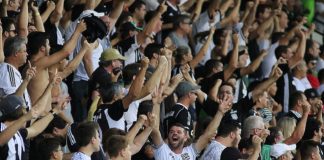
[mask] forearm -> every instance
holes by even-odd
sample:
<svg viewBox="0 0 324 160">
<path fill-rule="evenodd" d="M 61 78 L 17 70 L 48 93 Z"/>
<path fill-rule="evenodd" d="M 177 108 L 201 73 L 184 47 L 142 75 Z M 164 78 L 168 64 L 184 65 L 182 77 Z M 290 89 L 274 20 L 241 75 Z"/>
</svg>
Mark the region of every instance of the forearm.
<svg viewBox="0 0 324 160">
<path fill-rule="evenodd" d="M 180 6 L 181 11 L 186 11 L 190 9 L 195 2 L 195 0 L 187 0 L 185 3 Z"/>
<path fill-rule="evenodd" d="M 195 68 L 199 63 L 205 56 L 207 51 L 212 39 L 213 35 L 214 34 L 209 34 L 207 41 L 204 43 L 203 47 L 199 50 L 198 54 L 194 57 L 192 61 L 190 61 L 190 64 L 191 68 Z"/>
<path fill-rule="evenodd" d="M 0 63 L 4 62 L 5 56 L 4 57 L 3 44 L 3 40 L 2 37 L 3 39 L 2 34 L 3 33 L 1 29 L 0 30 Z"/>
<path fill-rule="evenodd" d="M 301 140 L 305 132 L 306 122 L 307 124 L 308 113 L 303 113 L 303 115 L 301 119 L 298 123 L 293 133 L 292 133 L 291 137 L 290 137 L 284 141 L 284 143 L 289 145 L 291 144 L 295 144 Z"/>
<path fill-rule="evenodd" d="M 22 2 L 21 11 L 18 18 L 18 35 L 22 37 L 27 37 L 28 33 L 28 0 L 23 0 Z"/>
<path fill-rule="evenodd" d="M 35 26 L 37 30 L 37 31 L 41 32 L 45 32 L 45 30 L 42 19 L 40 15 L 38 10 L 36 10 L 35 12 L 34 10 L 33 17 L 34 15 Z"/>
<path fill-rule="evenodd" d="M 134 146 L 137 146 L 135 147 L 134 147 L 132 151 L 132 155 L 138 153 L 141 149 L 145 143 L 149 136 L 152 131 L 152 128 L 150 127 L 146 127 L 139 135 L 135 137 L 134 142 Z"/>
<path fill-rule="evenodd" d="M 8 17 L 7 12 L 7 2 L 6 4 L 5 0 L 2 0 L 2 2 L 0 8 L 0 15 L 1 19 L 3 17 Z"/>
<path fill-rule="evenodd" d="M 248 158 L 248 160 L 257 160 L 259 157 L 259 155 L 261 151 L 261 146 L 256 147 L 255 149 L 255 146 L 253 152 Z"/>
<path fill-rule="evenodd" d="M 251 64 L 244 68 L 242 68 L 246 71 L 242 72 L 241 71 L 241 76 L 244 76 L 252 73 L 255 72 L 260 65 L 263 60 L 263 59 L 265 55 L 262 53 L 251 63 Z"/>
<path fill-rule="evenodd" d="M 87 50 L 83 48 L 82 48 L 75 58 L 73 58 L 73 60 L 69 62 L 67 66 L 64 69 L 61 75 L 59 76 L 63 79 L 64 79 L 68 76 L 78 67 L 84 56 Z"/>
<path fill-rule="evenodd" d="M 23 97 L 24 92 L 26 89 L 28 85 L 29 81 L 28 79 L 24 79 L 23 81 L 17 89 L 15 93 L 15 95 L 22 97 Z"/>
<path fill-rule="evenodd" d="M 252 96 L 254 95 L 258 95 L 256 94 L 263 92 L 269 88 L 277 79 L 273 77 L 268 78 L 266 81 L 265 81 L 261 83 L 254 88 L 252 92 Z"/>
<path fill-rule="evenodd" d="M 137 134 L 143 125 L 144 124 L 144 120 L 142 119 L 138 119 L 138 120 L 135 124 L 129 131 L 128 133 L 127 131 L 126 138 L 128 142 L 128 144 L 133 144 L 135 138 Z"/>
<path fill-rule="evenodd" d="M 63 48 L 63 49 L 65 53 L 65 54 L 70 55 L 68 54 L 72 53 L 75 48 L 78 41 L 78 39 L 81 34 L 78 30 L 76 30 L 71 37 L 65 44 Z"/>
<path fill-rule="evenodd" d="M 171 74 L 171 60 L 169 61 L 168 59 L 167 67 L 164 68 L 163 72 L 162 72 L 164 76 L 161 75 L 160 80 L 160 85 L 167 86 L 168 86 Z"/>
<path fill-rule="evenodd" d="M 197 2 L 191 18 L 194 23 L 200 15 L 201 14 L 202 6 L 204 2 L 204 0 L 198 0 Z"/>
<path fill-rule="evenodd" d="M 141 67 L 140 71 L 138 72 L 140 73 L 137 73 L 136 77 L 131 85 L 130 89 L 129 90 L 128 94 L 133 95 L 131 96 L 136 97 L 141 94 L 141 91 L 144 83 L 145 75 L 147 68 L 148 67 Z M 144 97 L 146 96 L 145 94 Z"/>
<path fill-rule="evenodd" d="M 54 24 L 58 22 L 59 22 L 59 21 L 61 18 L 63 14 L 64 4 L 64 0 L 58 0 L 55 7 L 53 14 L 51 16 L 51 23 Z"/>
<path fill-rule="evenodd" d="M 113 9 L 109 16 L 112 21 L 111 23 L 110 21 L 109 28 L 110 30 L 114 27 L 117 20 L 121 14 L 123 10 L 124 4 L 124 2 L 122 1 L 118 1 L 117 4 Z"/>
<path fill-rule="evenodd" d="M 41 133 L 44 129 L 45 130 L 49 123 L 53 120 L 54 116 L 54 115 L 50 113 L 49 112 L 46 116 L 35 122 L 28 128 L 27 129 L 28 133 L 27 135 L 27 139 L 33 138 L 34 137 Z"/>
<path fill-rule="evenodd" d="M 93 67 L 92 60 L 90 58 L 92 57 L 88 58 L 84 57 L 83 60 L 84 66 L 87 73 L 88 77 L 92 77 L 91 76 L 94 70 Z"/>
<path fill-rule="evenodd" d="M 45 10 L 46 11 L 42 13 L 41 16 L 42 22 L 46 22 L 48 19 L 50 15 L 53 11 L 53 9 L 49 7 Z"/>
<path fill-rule="evenodd" d="M 86 0 L 85 3 L 85 10 L 93 10 L 100 4 L 101 0 Z"/>
<path fill-rule="evenodd" d="M 49 84 L 44 92 L 39 99 L 35 102 L 34 107 L 37 107 L 38 111 L 41 113 L 47 108 L 45 107 L 50 107 L 48 106 L 47 105 L 49 100 L 51 100 L 51 93 L 53 86 L 52 82 L 51 84 L 50 82 Z"/>
</svg>

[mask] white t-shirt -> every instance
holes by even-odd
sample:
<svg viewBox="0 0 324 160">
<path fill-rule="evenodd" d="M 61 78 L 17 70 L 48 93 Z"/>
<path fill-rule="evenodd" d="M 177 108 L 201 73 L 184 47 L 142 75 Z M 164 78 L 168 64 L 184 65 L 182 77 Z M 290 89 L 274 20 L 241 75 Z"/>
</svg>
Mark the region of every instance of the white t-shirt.
<svg viewBox="0 0 324 160">
<path fill-rule="evenodd" d="M 269 49 L 268 53 L 265 57 L 261 65 L 263 73 L 263 77 L 265 78 L 269 77 L 269 76 L 271 72 L 272 68 L 276 62 L 277 60 L 276 56 L 275 55 L 275 51 L 278 46 L 279 46 L 279 42 L 275 42 L 277 43 L 272 44 Z"/>
<path fill-rule="evenodd" d="M 177 154 L 172 151 L 167 144 L 164 143 L 156 149 L 154 151 L 154 158 L 158 160 L 195 160 L 198 155 L 199 155 L 197 151 L 194 146 L 194 144 L 189 145 L 191 146 L 184 147 L 181 154 Z"/>
<path fill-rule="evenodd" d="M 304 92 L 306 89 L 312 88 L 311 84 L 310 83 L 307 78 L 308 77 L 305 77 L 301 79 L 299 79 L 295 77 L 293 77 L 293 81 L 296 88 L 296 90 Z"/>
<path fill-rule="evenodd" d="M 213 140 L 207 147 L 204 152 L 200 159 L 203 160 L 220 160 L 221 156 L 221 154 L 226 147 L 225 145 L 224 147 L 224 145 L 220 143 L 215 140 Z"/>
<path fill-rule="evenodd" d="M 77 152 L 75 153 L 74 153 L 71 159 L 72 160 L 92 160 L 90 159 L 92 158 L 87 155 L 81 152 Z"/>
<path fill-rule="evenodd" d="M 23 81 L 22 77 L 19 71 L 13 66 L 8 63 L 3 62 L 5 63 L 0 63 L 0 97 L 15 93 L 16 91 Z M 26 90 L 24 92 L 23 97 L 27 107 L 30 109 L 32 105 L 31 104 L 30 96 L 29 95 L 26 88 Z"/>
<path fill-rule="evenodd" d="M 138 101 L 134 101 L 130 104 L 128 109 L 127 112 L 124 112 L 124 118 L 126 122 L 126 128 L 128 132 L 130 128 L 133 124 L 133 122 L 137 121 L 137 117 L 138 109 L 140 101 L 136 100 Z"/>
</svg>

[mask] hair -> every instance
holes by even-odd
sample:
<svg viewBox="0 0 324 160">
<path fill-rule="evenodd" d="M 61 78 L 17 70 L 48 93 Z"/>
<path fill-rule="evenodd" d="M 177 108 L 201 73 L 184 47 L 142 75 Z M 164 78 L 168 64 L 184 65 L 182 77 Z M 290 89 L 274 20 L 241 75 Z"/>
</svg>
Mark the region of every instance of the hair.
<svg viewBox="0 0 324 160">
<path fill-rule="evenodd" d="M 320 83 L 324 83 L 324 68 L 320 70 L 319 69 L 318 75 L 318 79 Z"/>
<path fill-rule="evenodd" d="M 53 120 L 49 123 L 47 127 L 44 131 L 44 133 L 53 133 L 54 129 L 56 128 L 60 129 L 64 129 L 66 127 L 67 123 L 66 121 L 59 116 L 55 115 L 54 116 Z"/>
<path fill-rule="evenodd" d="M 152 100 L 145 100 L 147 101 L 142 101 L 139 105 L 137 115 L 138 118 L 139 116 L 140 115 L 147 115 L 147 114 L 152 112 L 153 108 L 153 104 Z"/>
<path fill-rule="evenodd" d="M 315 41 L 311 39 L 307 39 L 306 41 L 305 54 L 309 54 L 309 49 L 312 48 L 315 43 Z"/>
<path fill-rule="evenodd" d="M 108 60 L 110 61 L 99 61 L 99 66 L 103 67 L 107 67 L 111 65 L 112 65 L 112 60 Z"/>
<path fill-rule="evenodd" d="M 6 39 L 6 41 L 4 43 L 4 55 L 6 58 L 11 56 L 15 54 L 20 50 L 21 50 L 23 45 L 26 44 L 26 39 L 23 38 L 18 36 L 17 36 L 10 38 Z"/>
<path fill-rule="evenodd" d="M 287 53 L 288 49 L 288 46 L 282 45 L 278 46 L 275 50 L 275 55 L 278 60 L 282 55 L 283 53 Z"/>
<path fill-rule="evenodd" d="M 100 85 L 99 92 L 99 93 L 102 99 L 103 103 L 107 103 L 112 101 L 115 95 L 121 92 L 121 86 L 117 83 L 107 83 L 109 84 L 105 84 L 101 86 Z"/>
<path fill-rule="evenodd" d="M 126 137 L 121 135 L 113 135 L 108 139 L 106 140 L 104 145 L 107 150 L 104 150 L 108 152 L 109 157 L 118 157 L 120 151 L 126 148 L 127 148 L 128 144 Z"/>
<path fill-rule="evenodd" d="M 156 55 L 157 54 L 161 54 L 161 50 L 160 52 L 161 48 L 165 47 L 161 44 L 155 43 L 150 43 L 152 44 L 148 44 L 145 49 L 144 51 L 144 55 L 150 59 L 152 59 L 152 58 L 155 52 Z"/>
<path fill-rule="evenodd" d="M 116 135 L 121 135 L 126 136 L 126 132 L 123 130 L 116 128 L 110 128 L 107 130 L 103 131 L 102 138 L 103 146 L 103 150 L 106 151 L 107 151 L 110 146 L 106 146 L 104 142 L 106 142 L 111 136 Z"/>
<path fill-rule="evenodd" d="M 206 75 L 205 73 L 206 77 L 207 76 L 212 73 L 214 68 L 219 66 L 223 63 L 221 61 L 213 59 L 209 59 L 205 64 L 204 68 L 205 70 Z"/>
<path fill-rule="evenodd" d="M 143 5 L 145 6 L 146 5 L 144 1 L 140 0 L 135 0 L 135 1 L 131 6 L 130 5 L 128 9 L 130 13 L 134 13 L 136 9 L 140 9 Z"/>
<path fill-rule="evenodd" d="M 10 27 L 11 25 L 15 25 L 15 20 L 11 18 L 6 17 L 2 17 L 1 21 L 3 30 L 3 32 L 7 31 L 8 33 L 10 31 Z"/>
<path fill-rule="evenodd" d="M 189 48 L 186 46 L 179 46 L 175 51 L 174 56 L 175 58 L 175 62 L 176 64 L 180 64 L 183 59 L 183 55 L 184 56 L 188 54 L 192 54 L 190 52 L 190 48 Z"/>
<path fill-rule="evenodd" d="M 304 93 L 300 91 L 296 91 L 292 93 L 289 98 L 289 102 L 290 108 L 292 108 L 299 103 L 297 102 L 302 99 L 304 94 Z"/>
<path fill-rule="evenodd" d="M 19 107 L 19 108 L 12 112 L 8 114 L 3 115 L 0 119 L 0 122 L 10 121 L 14 121 L 18 119 L 24 115 L 24 109 L 25 111 L 24 107 Z"/>
<path fill-rule="evenodd" d="M 220 30 L 217 29 L 214 34 L 213 37 L 213 41 L 215 45 L 215 46 L 219 46 L 222 45 L 221 38 L 225 36 L 224 33 L 225 29 L 218 29 Z"/>
<path fill-rule="evenodd" d="M 52 153 L 58 149 L 61 145 L 60 141 L 56 138 L 47 138 L 43 140 L 39 143 L 39 147 L 38 148 L 40 156 L 42 160 L 50 160 L 51 158 Z"/>
<path fill-rule="evenodd" d="M 302 139 L 305 140 L 312 139 L 315 135 L 314 131 L 315 132 L 319 132 L 320 128 L 321 130 L 321 125 L 322 125 L 320 121 L 318 120 L 313 118 L 309 118 L 307 121 L 304 134 Z"/>
<path fill-rule="evenodd" d="M 314 152 L 319 149 L 318 148 L 319 143 L 312 140 L 306 140 L 301 143 L 300 151 L 301 159 L 306 160 L 310 158 L 311 158 L 313 152 Z"/>
<path fill-rule="evenodd" d="M 241 125 L 238 122 L 234 121 L 229 121 L 227 122 L 221 123 L 218 130 L 217 135 L 218 136 L 225 138 L 225 137 L 230 136 L 228 135 L 232 132 L 238 131 L 236 130 L 241 129 Z"/>
<path fill-rule="evenodd" d="M 273 43 L 271 44 L 275 43 L 280 40 L 280 38 L 284 36 L 286 34 L 283 32 L 274 32 L 272 35 L 271 43 Z"/>
<path fill-rule="evenodd" d="M 259 128 L 257 127 L 261 126 L 259 125 L 264 123 L 262 117 L 256 116 L 251 116 L 249 117 L 244 120 L 243 131 L 242 137 L 246 138 L 250 138 L 249 137 L 251 134 L 252 129 Z"/>
<path fill-rule="evenodd" d="M 83 122 L 79 124 L 76 130 L 76 141 L 77 141 L 79 146 L 82 147 L 86 146 L 90 143 L 92 138 L 96 136 L 96 133 L 98 133 L 99 127 L 99 125 L 95 122 L 90 121 L 88 122 Z"/>
<path fill-rule="evenodd" d="M 265 143 L 265 144 L 270 145 L 272 145 L 276 143 L 276 140 L 275 140 L 279 135 L 280 137 L 280 129 L 277 127 L 271 127 L 270 129 L 269 127 L 270 134 L 271 135 L 267 136 Z"/>
<path fill-rule="evenodd" d="M 27 50 L 30 58 L 33 55 L 37 54 L 40 48 L 44 46 L 46 46 L 46 40 L 50 39 L 49 38 L 48 34 L 44 32 L 33 32 L 29 33 L 28 37 Z"/>
<path fill-rule="evenodd" d="M 258 18 L 260 13 L 264 13 L 266 9 L 272 9 L 272 7 L 270 5 L 266 4 L 262 4 L 258 5 L 256 13 L 256 15 Z"/>
<path fill-rule="evenodd" d="M 294 118 L 290 117 L 284 117 L 280 118 L 277 124 L 277 126 L 280 130 L 282 132 L 284 139 L 286 139 L 290 137 L 295 129 L 296 125 L 296 120 Z"/>
<path fill-rule="evenodd" d="M 124 83 L 125 86 L 130 85 L 133 80 L 133 77 L 137 75 L 136 74 L 140 71 L 141 65 L 140 63 L 131 63 L 133 64 L 129 64 L 123 68 L 122 74 Z"/>
<path fill-rule="evenodd" d="M 179 16 L 175 17 L 175 21 L 173 21 L 173 28 L 175 29 L 179 28 L 181 23 L 185 21 L 183 20 L 189 19 L 190 21 L 190 17 L 187 15 L 181 14 L 183 15 L 177 15 Z"/>
<path fill-rule="evenodd" d="M 230 86 L 232 89 L 233 96 L 235 93 L 235 86 L 234 86 L 230 83 L 226 82 L 223 82 L 219 88 L 219 89 L 223 87 L 224 86 Z"/>
</svg>

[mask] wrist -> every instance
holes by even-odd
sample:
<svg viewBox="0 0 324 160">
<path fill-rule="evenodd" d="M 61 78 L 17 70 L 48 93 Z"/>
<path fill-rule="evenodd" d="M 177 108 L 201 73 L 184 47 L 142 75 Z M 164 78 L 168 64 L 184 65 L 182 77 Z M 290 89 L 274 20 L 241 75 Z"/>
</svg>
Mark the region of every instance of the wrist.
<svg viewBox="0 0 324 160">
<path fill-rule="evenodd" d="M 54 109 L 53 109 L 48 112 L 54 116 L 58 113 L 55 109 Z"/>
</svg>

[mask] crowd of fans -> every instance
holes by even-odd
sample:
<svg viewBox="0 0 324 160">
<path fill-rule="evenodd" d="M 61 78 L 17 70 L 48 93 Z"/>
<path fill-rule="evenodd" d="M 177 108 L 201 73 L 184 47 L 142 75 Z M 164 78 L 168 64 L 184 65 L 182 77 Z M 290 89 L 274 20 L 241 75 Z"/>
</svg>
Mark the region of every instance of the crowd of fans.
<svg viewBox="0 0 324 160">
<path fill-rule="evenodd" d="M 0 159 L 15 160 L 60 160 L 64 159 L 81 160 L 152 160 L 236 160 L 240 159 L 257 160 L 324 160 L 323 126 L 324 72 L 324 47 L 310 37 L 318 26 L 320 32 L 324 25 L 319 21 L 312 23 L 312 18 L 319 20 L 324 19 L 322 11 L 324 1 L 304 0 L 106 0 L 0 0 L 0 133 Z"/>
</svg>

